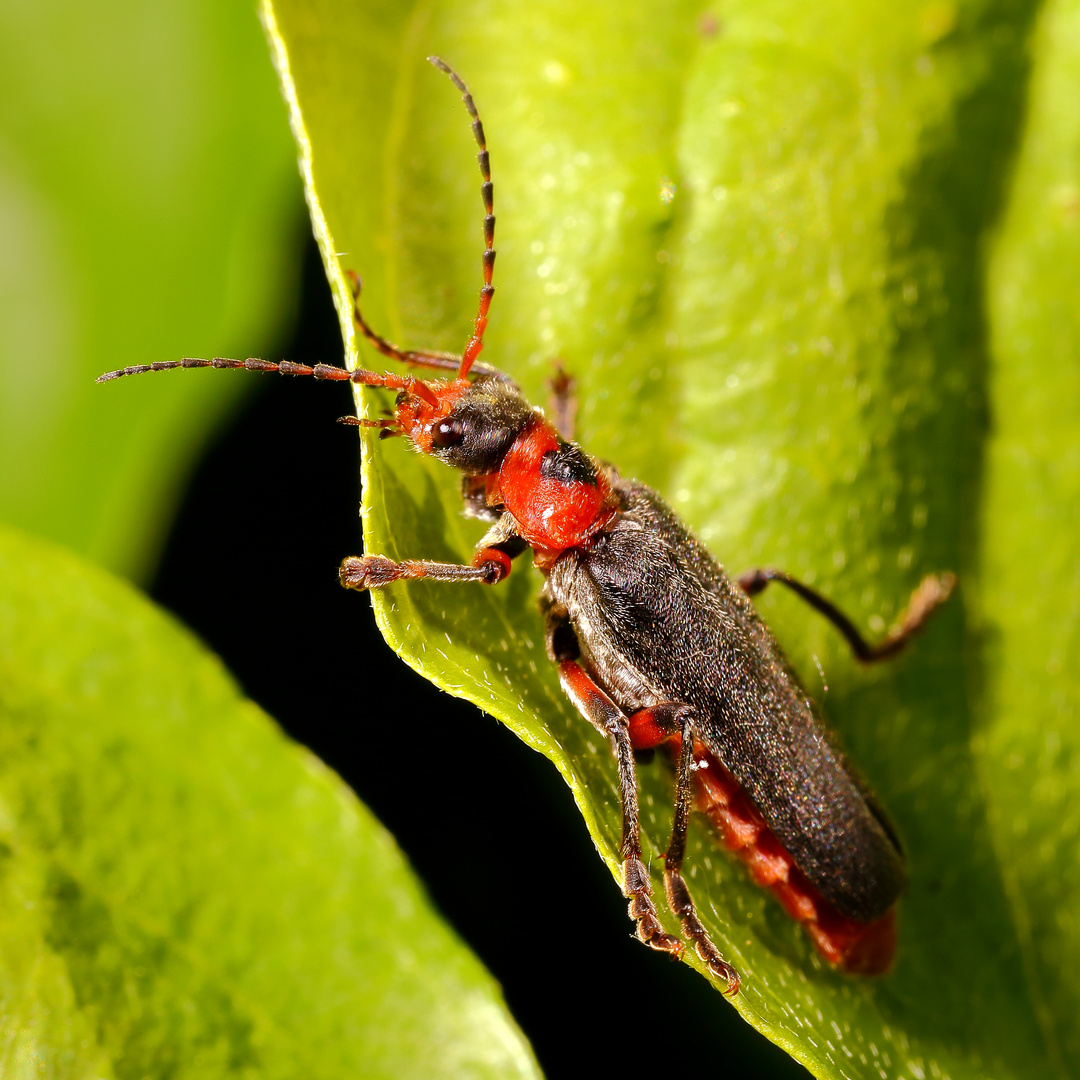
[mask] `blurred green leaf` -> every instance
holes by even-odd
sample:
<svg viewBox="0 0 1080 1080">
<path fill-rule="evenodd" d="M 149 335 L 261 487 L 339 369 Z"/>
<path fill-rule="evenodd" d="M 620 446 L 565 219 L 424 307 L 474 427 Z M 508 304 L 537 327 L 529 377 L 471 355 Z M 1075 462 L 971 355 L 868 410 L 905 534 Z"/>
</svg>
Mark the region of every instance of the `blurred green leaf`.
<svg viewBox="0 0 1080 1080">
<path fill-rule="evenodd" d="M 973 744 L 999 868 L 1023 957 L 1018 976 L 1031 1000 L 1053 1064 L 1063 1076 L 1080 1070 L 1080 980 L 1077 975 L 1080 952 L 1080 723 L 1080 692 L 1076 663 L 1080 647 L 1080 570 L 1076 549 L 1080 524 L 1080 314 L 1076 283 L 1080 278 L 1080 117 L 1074 107 L 1080 73 L 1080 3 L 1049 3 L 1040 15 L 1033 41 L 1034 64 L 1022 148 L 1013 173 L 1007 209 L 994 244 L 986 293 L 990 345 L 988 379 L 993 435 L 986 447 L 977 605 L 980 653 L 972 652 L 970 667 L 980 706 Z"/>
<path fill-rule="evenodd" d="M 404 345 L 460 349 L 468 333 L 480 280 L 480 197 L 466 119 L 455 94 L 423 58 L 437 52 L 468 80 L 485 122 L 496 186 L 498 289 L 484 358 L 508 370 L 539 401 L 556 356 L 580 378 L 579 435 L 590 450 L 660 488 L 732 568 L 771 562 L 818 585 L 868 628 L 884 630 L 924 572 L 955 569 L 962 591 L 915 650 L 887 670 L 856 671 L 833 632 L 787 597 L 766 595 L 763 609 L 897 823 L 911 860 L 896 971 L 878 982 L 851 980 L 825 969 L 800 931 L 699 828 L 692 846 L 693 886 L 708 927 L 745 979 L 735 1007 L 819 1076 L 1065 1076 L 1078 1069 L 1076 683 L 1068 662 L 1078 609 L 1076 408 L 1078 211 L 1077 5 L 934 0 L 920 5 L 747 3 L 654 5 L 552 1 L 512 9 L 474 2 L 352 7 L 320 0 L 267 0 L 266 17 L 303 152 L 309 201 L 353 354 L 344 268 L 365 275 L 364 311 L 375 326 Z M 400 584 L 374 597 L 379 624 L 406 661 L 443 687 L 481 704 L 554 761 L 570 784 L 601 853 L 614 870 L 619 814 L 608 750 L 563 701 L 542 649 L 535 575 L 524 566 L 496 590 Z M 460 518 L 455 478 L 391 442 L 365 456 L 365 545 L 388 556 L 467 559 L 480 528 Z M 670 777 L 657 766 L 643 771 L 645 827 L 655 866 L 670 828 Z"/>
<path fill-rule="evenodd" d="M 59 549 L 3 529 L 0 541 L 0 1011 L 5 1018 L 0 1070 L 4 1077 L 382 1077 L 535 1076 L 536 1068 L 489 975 L 435 914 L 392 841 L 335 775 L 288 739 L 238 690 L 217 662 L 186 632 L 127 586 Z"/>
<path fill-rule="evenodd" d="M 106 393 L 92 381 L 104 370 L 187 355 L 250 355 L 278 340 L 290 317 L 302 223 L 294 155 L 253 4 L 213 0 L 102 0 L 91 5 L 62 0 L 37 0 L 0 7 L 0 336 L 0 518 L 60 541 L 136 578 L 148 573 L 168 526 L 177 489 L 201 443 L 227 406 L 252 383 L 241 380 L 129 380 Z"/>
</svg>

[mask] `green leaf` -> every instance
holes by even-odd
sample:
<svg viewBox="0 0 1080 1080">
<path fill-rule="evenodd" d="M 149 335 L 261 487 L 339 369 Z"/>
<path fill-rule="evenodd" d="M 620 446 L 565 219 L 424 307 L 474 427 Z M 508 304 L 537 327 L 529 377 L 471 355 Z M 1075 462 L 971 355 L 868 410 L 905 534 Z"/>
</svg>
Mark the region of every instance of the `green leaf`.
<svg viewBox="0 0 1080 1080">
<path fill-rule="evenodd" d="M 496 187 L 498 283 L 485 355 L 542 401 L 554 357 L 579 376 L 579 435 L 590 450 L 660 489 L 732 568 L 778 564 L 832 595 L 863 626 L 883 631 L 925 572 L 956 570 L 962 590 L 916 648 L 887 669 L 857 671 L 833 632 L 789 597 L 767 595 L 761 606 L 899 827 L 911 865 L 894 973 L 872 982 L 827 971 L 801 932 L 698 827 L 691 849 L 692 886 L 707 926 L 745 980 L 734 1006 L 819 1076 L 1065 1076 L 1080 1066 L 1077 1032 L 1076 680 L 1067 661 L 1075 623 L 1077 316 L 1077 4 L 1055 0 L 1042 9 L 974 0 L 906 5 L 736 1 L 722 6 L 552 2 L 497 10 L 478 2 L 349 7 L 323 0 L 266 0 L 265 16 L 303 152 L 307 193 L 351 352 L 356 355 L 344 268 L 361 272 L 368 320 L 403 346 L 461 349 L 479 289 L 480 209 L 473 149 L 457 95 L 423 58 L 437 52 L 468 80 L 485 123 Z M 523 566 L 496 590 L 399 583 L 374 597 L 381 628 L 405 660 L 440 685 L 482 705 L 555 762 L 569 783 L 602 855 L 615 871 L 618 818 L 614 769 L 606 748 L 562 699 L 541 645 L 536 575 Z M 389 556 L 466 560 L 481 530 L 460 518 L 455 478 L 397 444 L 366 444 L 365 546 Z M 643 771 L 645 831 L 655 867 L 670 829 L 670 776 L 657 766 Z"/>
<path fill-rule="evenodd" d="M 90 5 L 69 0 L 39 0 L 0 7 L 0 328 L 0 519 L 73 547 L 130 576 L 146 577 L 167 530 L 178 488 L 200 444 L 240 394 L 253 388 L 250 380 L 127 380 L 106 391 L 92 380 L 105 370 L 188 355 L 250 355 L 275 343 L 290 320 L 302 215 L 285 115 L 252 6 L 211 0 L 101 0 Z"/>
<path fill-rule="evenodd" d="M 236 687 L 213 656 L 130 587 L 52 546 L 3 529 L 0 541 L 0 1010 L 5 1018 L 0 1073 L 8 1076 L 336 1077 L 535 1076 L 536 1067 L 490 976 L 436 916 L 393 842 L 336 776 L 282 734 Z"/>
<path fill-rule="evenodd" d="M 1080 64 L 1080 4 L 1054 2 L 1041 13 L 1033 39 L 1035 62 L 1029 86 L 1028 115 L 1008 203 L 993 250 L 986 294 L 991 345 L 988 383 L 994 433 L 986 448 L 977 615 L 982 649 L 972 666 L 982 698 L 973 745 L 997 859 L 1021 952 L 1021 977 L 1054 1065 L 1062 1075 L 1076 1074 L 1080 1060 L 1080 985 L 1076 973 L 1080 939 L 1077 897 L 1080 892 L 1080 802 L 1077 798 L 1080 727 L 1076 722 L 1080 696 L 1076 668 L 1080 582 L 1076 555 L 1080 518 L 1080 446 L 1076 437 L 1080 410 L 1080 323 L 1075 284 L 1080 274 L 1080 121 L 1074 108 Z"/>
</svg>

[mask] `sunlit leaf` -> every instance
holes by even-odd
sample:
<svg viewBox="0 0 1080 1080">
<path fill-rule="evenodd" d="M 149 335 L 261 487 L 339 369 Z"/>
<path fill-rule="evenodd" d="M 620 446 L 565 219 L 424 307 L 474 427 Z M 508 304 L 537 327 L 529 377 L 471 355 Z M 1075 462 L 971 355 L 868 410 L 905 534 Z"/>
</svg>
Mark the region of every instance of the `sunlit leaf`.
<svg viewBox="0 0 1080 1080">
<path fill-rule="evenodd" d="M 342 7 L 327 0 L 274 0 L 266 16 L 304 154 L 309 201 L 350 342 L 345 268 L 363 274 L 368 319 L 402 345 L 461 349 L 479 290 L 480 206 L 472 145 L 457 95 L 423 58 L 439 53 L 468 80 L 484 118 L 496 184 L 498 287 L 484 358 L 508 370 L 539 401 L 557 356 L 580 378 L 579 435 L 588 449 L 658 487 L 732 568 L 779 564 L 829 593 L 863 625 L 881 632 L 924 572 L 956 570 L 962 591 L 915 649 L 887 670 L 856 671 L 833 632 L 787 597 L 765 597 L 762 607 L 897 824 L 909 856 L 911 883 L 900 909 L 900 950 L 893 974 L 870 983 L 827 971 L 799 931 L 698 828 L 692 847 L 693 887 L 712 933 L 745 978 L 735 1007 L 820 1076 L 1016 1076 L 1074 1072 L 1080 1058 L 1076 1032 L 1075 682 L 1068 663 L 1076 611 L 1075 400 L 1077 215 L 1076 6 L 1057 2 L 1043 11 L 988 3 L 666 5 L 552 3 L 497 9 L 486 3 Z M 536 575 L 523 566 L 497 589 L 398 584 L 375 597 L 380 626 L 405 660 L 444 687 L 480 703 L 557 764 L 571 786 L 603 857 L 616 868 L 617 802 L 609 752 L 562 699 L 541 645 Z M 460 518 L 455 478 L 396 443 L 372 445 L 365 461 L 365 544 L 387 556 L 466 560 L 480 528 Z M 643 771 L 646 832 L 655 867 L 670 823 L 670 778 L 660 766 Z"/>
</svg>

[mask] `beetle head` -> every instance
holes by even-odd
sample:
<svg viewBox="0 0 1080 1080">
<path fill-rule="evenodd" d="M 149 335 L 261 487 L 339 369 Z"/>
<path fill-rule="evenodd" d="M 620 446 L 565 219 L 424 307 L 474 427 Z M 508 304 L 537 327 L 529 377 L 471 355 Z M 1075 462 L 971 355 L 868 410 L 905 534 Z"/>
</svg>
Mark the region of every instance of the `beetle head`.
<svg viewBox="0 0 1080 1080">
<path fill-rule="evenodd" d="M 423 382 L 424 392 L 414 387 L 399 394 L 393 420 L 383 426 L 387 433 L 406 435 L 417 449 L 471 475 L 484 475 L 497 471 L 507 451 L 537 413 L 513 383 L 501 378 L 483 378 L 471 383 L 464 379 Z"/>
</svg>

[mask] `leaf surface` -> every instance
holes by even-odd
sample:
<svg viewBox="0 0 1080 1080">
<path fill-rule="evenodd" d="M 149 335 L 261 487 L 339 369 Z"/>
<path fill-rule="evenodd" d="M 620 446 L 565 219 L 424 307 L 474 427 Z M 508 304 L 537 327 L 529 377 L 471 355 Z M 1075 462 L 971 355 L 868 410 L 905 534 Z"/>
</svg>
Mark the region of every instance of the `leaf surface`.
<svg viewBox="0 0 1080 1080">
<path fill-rule="evenodd" d="M 692 887 L 710 931 L 745 979 L 735 1007 L 819 1076 L 1003 1077 L 1068 1075 L 1080 1065 L 1076 1036 L 1075 681 L 1067 664 L 1075 610 L 1076 458 L 1070 431 L 1078 337 L 1073 285 L 1077 248 L 1076 4 L 1006 5 L 983 0 L 917 6 L 765 3 L 644 5 L 544 3 L 510 11 L 485 2 L 341 7 L 326 0 L 275 0 L 264 9 L 304 155 L 308 197 L 353 356 L 346 268 L 365 276 L 364 312 L 376 328 L 406 347 L 462 348 L 480 284 L 480 202 L 471 141 L 457 96 L 422 58 L 437 52 L 468 80 L 484 120 L 496 186 L 498 286 L 484 355 L 542 401 L 554 357 L 579 377 L 579 435 L 588 450 L 660 489 L 732 569 L 778 564 L 829 594 L 863 626 L 882 633 L 925 572 L 955 570 L 962 590 L 917 646 L 891 667 L 858 672 L 833 632 L 787 597 L 766 595 L 762 608 L 898 827 L 910 864 L 895 972 L 876 982 L 849 979 L 825 969 L 802 934 L 699 827 L 691 843 Z M 380 625 L 403 659 L 443 687 L 481 704 L 556 763 L 573 790 L 601 854 L 615 871 L 619 812 L 609 752 L 563 700 L 542 649 L 535 575 L 523 566 L 496 590 L 399 583 L 374 597 Z M 455 478 L 396 443 L 369 444 L 365 462 L 365 546 L 388 556 L 466 561 L 481 529 L 461 518 Z M 642 772 L 645 831 L 655 870 L 670 827 L 670 776 L 657 765 Z M 568 928 L 576 917 L 560 882 Z"/>
<path fill-rule="evenodd" d="M 536 1066 L 489 975 L 435 914 L 392 841 L 339 779 L 241 696 L 214 656 L 128 586 L 58 548 L 4 529 L 0 536 L 0 1010 L 5 1018 L 0 1070 L 5 1077 L 381 1077 L 536 1076 Z"/>
<path fill-rule="evenodd" d="M 269 347 L 288 327 L 302 224 L 292 147 L 256 18 L 249 5 L 208 0 L 102 0 L 91 5 L 62 0 L 44 0 L 0 9 L 0 332 L 0 519 L 64 544 L 136 579 L 148 576 L 169 525 L 176 495 L 198 447 L 235 399 L 255 384 L 244 379 L 128 379 L 105 388 L 93 382 L 103 371 L 192 355 L 251 355 Z"/>
</svg>

